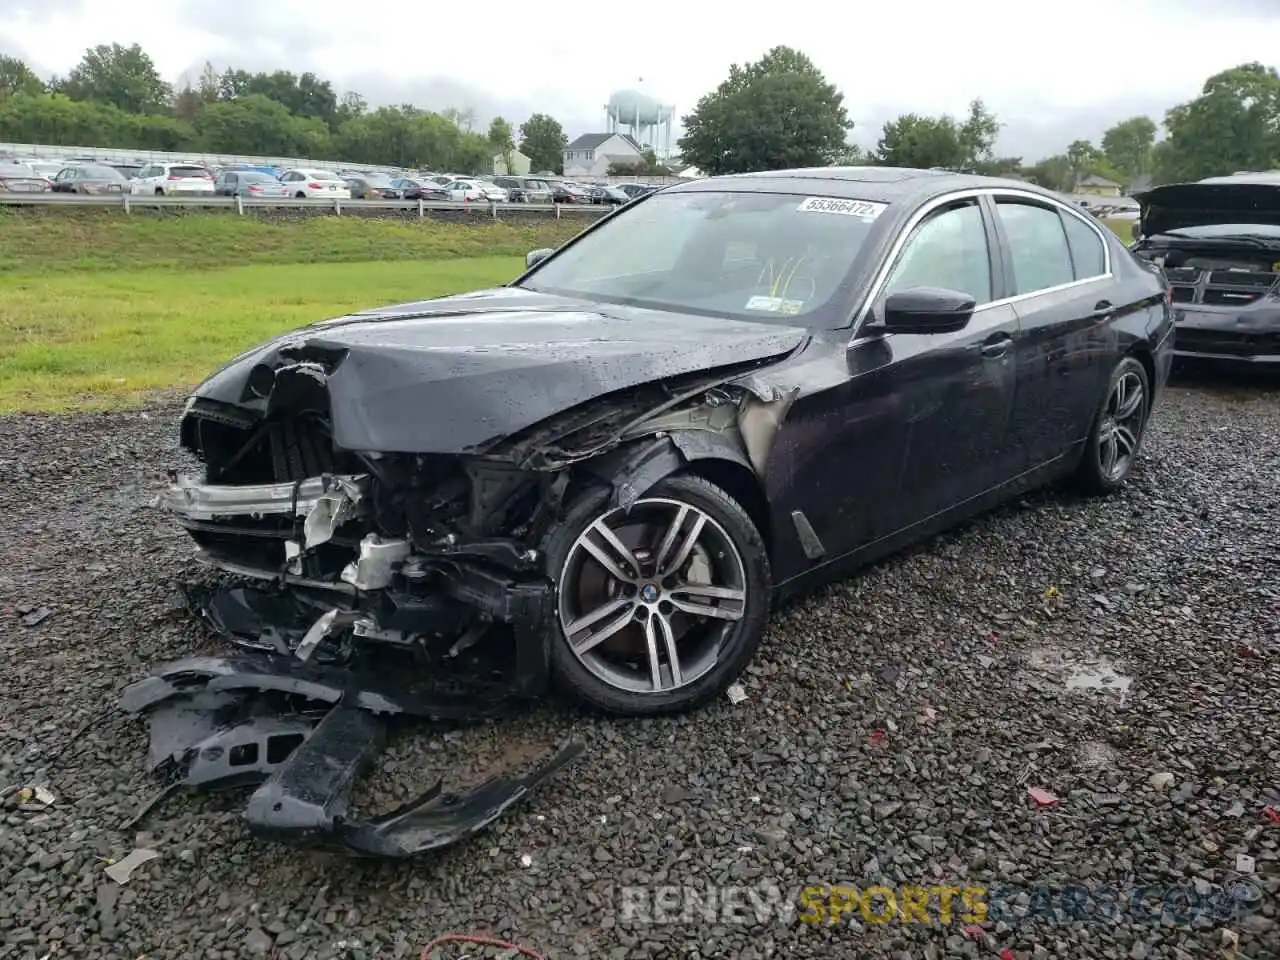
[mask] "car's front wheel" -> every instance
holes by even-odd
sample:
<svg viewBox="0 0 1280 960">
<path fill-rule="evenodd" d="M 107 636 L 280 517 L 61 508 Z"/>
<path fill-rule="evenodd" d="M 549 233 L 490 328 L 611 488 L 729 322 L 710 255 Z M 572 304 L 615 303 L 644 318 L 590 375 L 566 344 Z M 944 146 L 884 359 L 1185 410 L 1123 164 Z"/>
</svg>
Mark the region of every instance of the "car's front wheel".
<svg viewBox="0 0 1280 960">
<path fill-rule="evenodd" d="M 581 498 L 542 545 L 557 587 L 555 624 L 552 632 L 551 669 L 557 684 L 584 702 L 612 713 L 637 716 L 673 713 L 690 709 L 721 693 L 737 678 L 758 648 L 768 621 L 771 589 L 769 560 L 762 537 L 746 511 L 724 491 L 698 476 L 682 475 L 667 478 L 627 508 L 601 505 L 598 498 Z"/>
<path fill-rule="evenodd" d="M 1087 492 L 1103 494 L 1117 490 L 1129 478 L 1136 464 L 1150 411 L 1150 383 L 1145 367 L 1135 357 L 1124 357 L 1112 372 L 1106 397 L 1096 417 L 1078 470 L 1077 479 Z"/>
</svg>

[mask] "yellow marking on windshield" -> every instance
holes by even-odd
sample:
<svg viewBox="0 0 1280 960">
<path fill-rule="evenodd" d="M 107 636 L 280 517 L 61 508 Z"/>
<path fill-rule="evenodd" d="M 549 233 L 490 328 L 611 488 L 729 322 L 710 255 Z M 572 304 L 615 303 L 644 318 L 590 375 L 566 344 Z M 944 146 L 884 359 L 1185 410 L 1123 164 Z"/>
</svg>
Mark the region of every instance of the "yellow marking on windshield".
<svg viewBox="0 0 1280 960">
<path fill-rule="evenodd" d="M 793 279 L 801 265 L 802 265 L 808 257 L 799 257 L 796 261 L 790 272 L 787 276 L 785 283 L 779 296 L 785 297 Z"/>
</svg>

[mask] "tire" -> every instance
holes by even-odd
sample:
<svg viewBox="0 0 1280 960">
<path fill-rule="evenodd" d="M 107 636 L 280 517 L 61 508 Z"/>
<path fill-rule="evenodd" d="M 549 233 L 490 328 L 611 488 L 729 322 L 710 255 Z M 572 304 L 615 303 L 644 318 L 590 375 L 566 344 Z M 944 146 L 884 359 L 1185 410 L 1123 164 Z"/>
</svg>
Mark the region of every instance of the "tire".
<svg viewBox="0 0 1280 960">
<path fill-rule="evenodd" d="M 771 570 L 763 539 L 747 512 L 723 490 L 699 477 L 679 474 L 661 481 L 626 510 L 612 508 L 598 497 L 579 498 L 541 544 L 556 590 L 550 654 L 552 679 L 558 688 L 588 705 L 618 716 L 649 716 L 686 712 L 721 694 L 739 676 L 759 647 L 770 617 Z M 616 538 L 632 549 L 631 554 L 650 566 L 667 555 L 674 576 L 633 577 L 625 583 L 610 575 L 583 538 L 589 537 L 593 548 L 605 542 L 596 533 L 601 522 L 615 531 Z M 596 646 L 580 655 L 573 647 L 565 628 L 613 604 L 617 611 L 599 617 L 591 627 L 575 630 L 575 641 L 593 640 Z M 672 603 L 691 604 L 711 584 L 721 595 L 702 594 L 703 610 L 713 605 L 722 615 L 702 617 Z M 683 548 L 688 536 L 673 538 L 674 546 L 663 547 L 677 517 L 684 518 L 683 534 L 699 523 L 691 551 Z M 673 670 L 666 649 L 676 648 L 679 671 Z M 661 663 L 648 655 L 651 634 Z M 653 689 L 655 664 L 664 689 Z M 598 641 L 595 635 L 617 625 Z"/>
<path fill-rule="evenodd" d="M 307 197 L 305 192 L 300 191 L 295 194 L 295 199 L 306 199 Z"/>
<path fill-rule="evenodd" d="M 165 192 L 163 188 L 155 188 L 155 196 L 164 196 Z"/>
<path fill-rule="evenodd" d="M 1151 398 L 1149 377 L 1143 364 L 1134 357 L 1129 356 L 1122 359 L 1112 372 L 1105 395 L 1094 420 L 1075 478 L 1078 486 L 1087 494 L 1106 495 L 1122 487 L 1131 475 L 1141 448 L 1150 411 Z M 1117 457 L 1115 461 L 1109 460 L 1113 443 Z M 1139 390 L 1135 407 L 1134 388 Z"/>
</svg>

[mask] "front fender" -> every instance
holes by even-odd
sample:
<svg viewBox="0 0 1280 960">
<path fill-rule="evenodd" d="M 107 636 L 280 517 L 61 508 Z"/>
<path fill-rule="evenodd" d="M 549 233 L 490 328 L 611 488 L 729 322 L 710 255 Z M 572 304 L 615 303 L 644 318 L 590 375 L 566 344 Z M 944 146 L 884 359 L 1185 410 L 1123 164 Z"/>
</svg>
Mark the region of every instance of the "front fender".
<svg viewBox="0 0 1280 960">
<path fill-rule="evenodd" d="M 612 488 L 611 503 L 616 506 L 628 507 L 663 479 L 698 461 L 713 460 L 727 461 L 754 473 L 747 457 L 733 439 L 721 434 L 703 430 L 684 430 L 631 442 L 583 464 L 583 469 Z"/>
</svg>

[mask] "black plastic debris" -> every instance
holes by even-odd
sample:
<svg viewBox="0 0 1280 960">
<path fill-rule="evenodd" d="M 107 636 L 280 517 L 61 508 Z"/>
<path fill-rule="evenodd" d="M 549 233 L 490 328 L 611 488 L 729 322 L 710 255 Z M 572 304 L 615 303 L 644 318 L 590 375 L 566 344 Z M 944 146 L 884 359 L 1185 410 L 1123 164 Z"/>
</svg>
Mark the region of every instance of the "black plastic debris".
<svg viewBox="0 0 1280 960">
<path fill-rule="evenodd" d="M 299 642 L 319 611 L 305 596 L 278 594 L 251 587 L 188 593 L 188 600 L 221 635 L 250 649 L 226 656 L 197 656 L 164 664 L 123 690 L 118 705 L 123 712 L 149 717 L 148 766 L 170 781 L 130 822 L 135 823 L 176 790 L 204 791 L 255 786 L 245 814 L 252 834 L 289 844 L 338 850 L 362 856 L 404 857 L 446 846 L 486 827 L 529 792 L 581 753 L 581 744 L 567 741 L 522 775 L 497 776 L 463 793 L 449 793 L 442 782 L 401 808 L 363 822 L 348 819 L 353 787 L 384 749 L 391 722 L 470 722 L 498 716 L 522 700 L 511 678 L 474 668 L 451 675 L 412 666 L 387 653 L 338 660 L 334 652 L 303 661 L 296 654 Z"/>
</svg>

